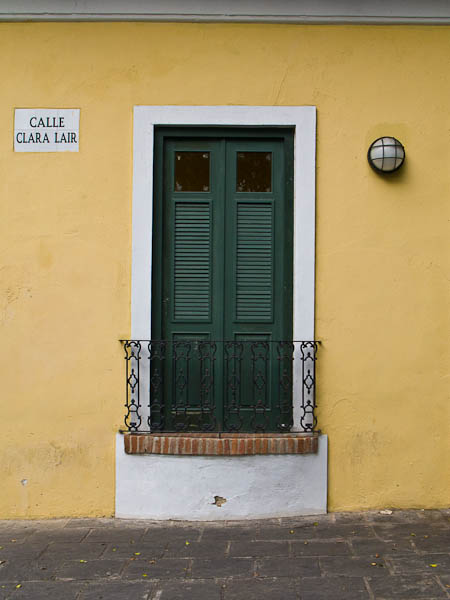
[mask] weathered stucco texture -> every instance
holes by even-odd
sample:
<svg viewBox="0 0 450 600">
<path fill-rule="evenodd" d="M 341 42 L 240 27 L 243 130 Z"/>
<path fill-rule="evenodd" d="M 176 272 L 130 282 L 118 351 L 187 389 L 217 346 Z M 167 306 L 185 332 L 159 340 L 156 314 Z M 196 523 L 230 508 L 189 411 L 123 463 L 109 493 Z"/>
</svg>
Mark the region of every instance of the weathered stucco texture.
<svg viewBox="0 0 450 600">
<path fill-rule="evenodd" d="M 318 109 L 316 338 L 321 339 L 318 394 L 320 426 L 329 436 L 329 510 L 352 510 L 382 507 L 441 507 L 450 504 L 449 323 L 450 69 L 450 30 L 446 27 L 323 26 L 176 24 L 29 23 L 0 25 L 0 145 L 1 248 L 0 377 L 2 383 L 0 452 L 1 472 L 0 518 L 112 515 L 114 508 L 114 441 L 123 411 L 122 350 L 117 340 L 130 332 L 132 109 L 134 104 L 222 105 L 316 105 Z M 81 108 L 79 154 L 20 154 L 12 152 L 14 107 Z M 371 171 L 365 158 L 369 144 L 380 135 L 396 135 L 406 147 L 407 161 L 399 175 L 384 179 Z"/>
</svg>

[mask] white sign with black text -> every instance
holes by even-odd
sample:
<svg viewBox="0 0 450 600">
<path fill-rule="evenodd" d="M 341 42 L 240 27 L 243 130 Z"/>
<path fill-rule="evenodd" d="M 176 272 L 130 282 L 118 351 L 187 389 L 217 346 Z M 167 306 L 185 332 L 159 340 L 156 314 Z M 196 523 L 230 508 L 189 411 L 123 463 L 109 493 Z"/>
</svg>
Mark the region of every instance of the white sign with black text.
<svg viewBox="0 0 450 600">
<path fill-rule="evenodd" d="M 14 136 L 14 152 L 79 152 L 79 129 L 80 109 L 22 109 L 16 108 L 15 113 Z"/>
</svg>

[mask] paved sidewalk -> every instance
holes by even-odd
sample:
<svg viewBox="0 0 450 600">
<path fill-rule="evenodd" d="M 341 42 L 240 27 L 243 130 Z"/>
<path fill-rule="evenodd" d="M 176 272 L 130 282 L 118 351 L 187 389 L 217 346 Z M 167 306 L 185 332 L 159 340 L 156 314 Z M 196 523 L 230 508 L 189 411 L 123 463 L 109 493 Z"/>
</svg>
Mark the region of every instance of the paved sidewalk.
<svg viewBox="0 0 450 600">
<path fill-rule="evenodd" d="M 344 513 L 321 516 L 246 522 L 210 523 L 162 523 L 105 519 L 80 519 L 49 521 L 0 521 L 0 600 L 20 599 L 49 600 L 346 600 L 437 599 L 450 598 L 450 510 L 442 511 L 395 511 L 390 515 L 375 513 Z"/>
</svg>

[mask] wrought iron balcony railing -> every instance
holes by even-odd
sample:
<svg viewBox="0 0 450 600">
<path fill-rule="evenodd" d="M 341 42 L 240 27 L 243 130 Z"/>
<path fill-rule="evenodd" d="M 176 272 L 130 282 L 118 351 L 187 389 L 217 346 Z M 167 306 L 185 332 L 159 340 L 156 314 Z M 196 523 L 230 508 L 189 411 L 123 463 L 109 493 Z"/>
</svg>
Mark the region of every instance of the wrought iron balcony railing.
<svg viewBox="0 0 450 600">
<path fill-rule="evenodd" d="M 171 341 L 147 340 L 121 340 L 125 351 L 126 369 L 126 406 L 125 422 L 126 430 L 130 432 L 287 432 L 292 430 L 313 433 L 317 431 L 316 405 L 315 394 L 317 341 L 269 341 L 263 340 L 207 341 L 196 338 Z"/>
</svg>

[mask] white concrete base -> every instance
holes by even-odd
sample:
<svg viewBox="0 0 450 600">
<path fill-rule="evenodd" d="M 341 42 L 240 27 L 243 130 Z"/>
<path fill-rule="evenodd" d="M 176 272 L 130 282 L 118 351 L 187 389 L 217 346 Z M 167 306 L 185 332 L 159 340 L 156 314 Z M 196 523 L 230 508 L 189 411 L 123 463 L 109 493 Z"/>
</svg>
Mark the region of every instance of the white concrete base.
<svg viewBox="0 0 450 600">
<path fill-rule="evenodd" d="M 327 513 L 327 436 L 319 436 L 319 454 L 299 455 L 265 455 L 238 457 L 209 457 L 153 455 L 125 455 L 122 435 L 118 434 L 116 440 L 116 517 L 123 518 L 167 520 L 169 519 L 199 521 L 268 518 Z M 219 507 L 214 502 L 215 495 L 225 498 L 226 502 Z"/>
</svg>

